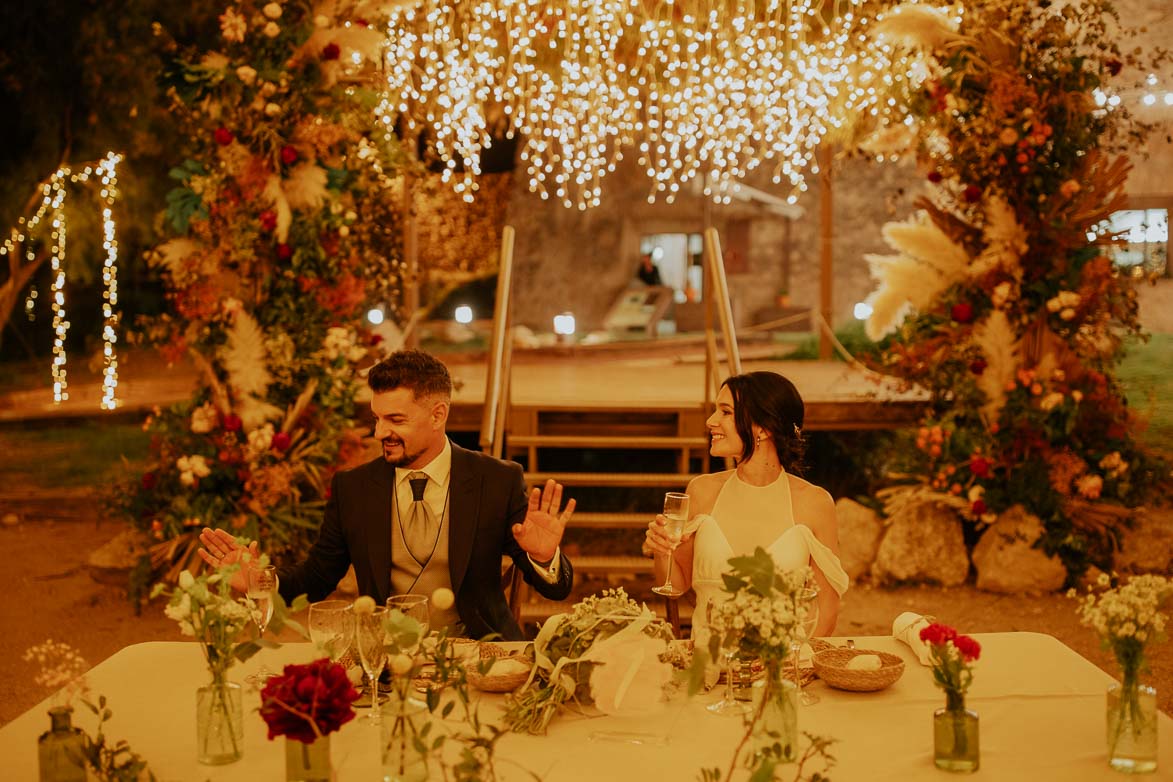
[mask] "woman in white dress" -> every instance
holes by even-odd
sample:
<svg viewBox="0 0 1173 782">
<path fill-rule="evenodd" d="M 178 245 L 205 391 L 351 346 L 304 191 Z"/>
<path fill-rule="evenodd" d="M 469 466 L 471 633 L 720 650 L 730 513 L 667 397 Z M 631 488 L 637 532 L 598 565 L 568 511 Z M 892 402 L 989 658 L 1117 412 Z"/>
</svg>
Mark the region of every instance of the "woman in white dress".
<svg viewBox="0 0 1173 782">
<path fill-rule="evenodd" d="M 834 501 L 826 491 L 793 474 L 799 468 L 805 444 L 801 433 L 805 406 L 792 382 L 774 372 L 751 372 L 727 378 L 717 395 L 716 410 L 706 423 L 711 440 L 710 453 L 713 457 L 735 459 L 736 469 L 695 477 L 688 486 L 692 518 L 674 554 L 663 528 L 667 520 L 660 515 L 650 524 L 646 536 L 647 546 L 655 555 L 656 578 L 662 581 L 672 566 L 672 583 L 686 592 L 690 587 L 696 591 L 697 606 L 693 614 L 693 637 L 704 631 L 707 603 L 722 592 L 722 574 L 730 557 L 751 554 L 757 546 L 767 550 L 781 569 L 795 569 L 810 565 L 819 590 L 819 617 L 814 636 L 833 635 L 841 599 L 849 578 L 841 566 Z"/>
</svg>

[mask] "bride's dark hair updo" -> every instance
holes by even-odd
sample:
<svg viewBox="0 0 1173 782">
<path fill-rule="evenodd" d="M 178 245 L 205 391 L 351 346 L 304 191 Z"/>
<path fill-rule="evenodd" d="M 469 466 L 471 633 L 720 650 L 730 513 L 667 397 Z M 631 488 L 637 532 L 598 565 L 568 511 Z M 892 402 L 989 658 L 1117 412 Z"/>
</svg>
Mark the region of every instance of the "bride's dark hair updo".
<svg viewBox="0 0 1173 782">
<path fill-rule="evenodd" d="M 760 426 L 771 436 L 780 462 L 785 470 L 793 474 L 801 474 L 806 444 L 801 431 L 804 420 L 804 406 L 801 396 L 792 382 L 777 373 L 765 371 L 756 371 L 729 377 L 723 384 L 730 390 L 734 403 L 734 424 L 743 444 L 742 460 L 749 460 L 757 446 L 752 429 L 753 424 Z"/>
</svg>

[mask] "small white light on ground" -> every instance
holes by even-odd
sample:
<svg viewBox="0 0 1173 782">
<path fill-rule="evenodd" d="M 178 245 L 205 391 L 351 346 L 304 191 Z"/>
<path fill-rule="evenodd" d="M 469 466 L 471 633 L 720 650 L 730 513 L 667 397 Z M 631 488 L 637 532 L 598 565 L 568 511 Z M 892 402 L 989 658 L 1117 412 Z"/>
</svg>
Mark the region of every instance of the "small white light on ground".
<svg viewBox="0 0 1173 782">
<path fill-rule="evenodd" d="M 473 318 L 473 311 L 471 307 L 466 305 L 461 305 L 456 308 L 454 312 L 454 319 L 457 323 L 464 324 L 468 324 L 472 322 Z"/>
<path fill-rule="evenodd" d="M 383 323 L 384 319 L 384 314 L 381 308 L 372 308 L 367 313 L 367 319 L 371 324 L 376 325 Z"/>
<path fill-rule="evenodd" d="M 554 316 L 553 322 L 554 332 L 559 335 L 568 336 L 574 334 L 576 329 L 575 318 L 573 314 L 569 312 L 565 312 L 558 315 Z"/>
<path fill-rule="evenodd" d="M 866 320 L 872 315 L 873 309 L 869 303 L 865 302 L 857 302 L 854 306 L 853 311 L 854 317 L 858 320 Z"/>
</svg>

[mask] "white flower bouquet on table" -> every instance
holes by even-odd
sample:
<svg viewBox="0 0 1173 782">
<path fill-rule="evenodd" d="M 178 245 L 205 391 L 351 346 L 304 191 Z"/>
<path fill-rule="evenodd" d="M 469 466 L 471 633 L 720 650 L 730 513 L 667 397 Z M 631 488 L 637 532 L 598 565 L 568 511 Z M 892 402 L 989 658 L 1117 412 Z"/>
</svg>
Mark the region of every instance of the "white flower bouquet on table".
<svg viewBox="0 0 1173 782">
<path fill-rule="evenodd" d="M 574 606 L 571 612 L 552 616 L 542 627 L 534 643 L 535 662 L 528 682 L 519 692 L 509 697 L 505 718 L 511 731 L 544 734 L 552 718 L 568 703 L 591 705 L 607 713 L 639 713 L 651 709 L 662 700 L 664 687 L 671 677 L 671 665 L 661 659 L 672 636 L 670 627 L 645 606 L 637 603 L 620 588 L 589 597 Z"/>
</svg>

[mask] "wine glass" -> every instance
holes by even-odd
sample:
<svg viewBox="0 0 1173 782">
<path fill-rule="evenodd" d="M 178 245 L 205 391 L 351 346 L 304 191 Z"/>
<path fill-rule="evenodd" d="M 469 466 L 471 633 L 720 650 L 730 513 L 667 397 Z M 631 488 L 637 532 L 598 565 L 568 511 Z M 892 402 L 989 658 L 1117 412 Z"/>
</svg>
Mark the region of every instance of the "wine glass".
<svg viewBox="0 0 1173 782">
<path fill-rule="evenodd" d="M 428 635 L 430 628 L 430 620 L 428 600 L 427 595 L 408 595 L 395 595 L 388 598 L 385 605 L 388 610 L 397 610 L 406 616 L 416 620 L 422 627 L 420 638 L 420 643 Z"/>
<path fill-rule="evenodd" d="M 654 587 L 652 592 L 669 597 L 679 597 L 684 593 L 674 587 L 671 581 L 673 565 L 673 554 L 683 535 L 684 529 L 689 517 L 689 506 L 690 498 L 688 494 L 675 492 L 670 492 L 665 495 L 663 514 L 666 518 L 667 522 L 664 527 L 664 531 L 672 541 L 671 552 L 668 559 L 666 579 L 663 585 Z"/>
<path fill-rule="evenodd" d="M 799 661 L 803 644 L 810 639 L 817 624 L 819 613 L 818 588 L 804 587 L 796 592 L 794 600 L 796 613 L 798 618 L 795 635 L 791 643 L 791 649 L 794 661 L 794 673 L 795 683 L 799 690 L 798 702 L 804 706 L 810 706 L 820 701 L 818 696 L 805 690 L 802 686 L 799 665 Z"/>
<path fill-rule="evenodd" d="M 246 600 L 250 610 L 251 616 L 259 631 L 258 637 L 263 636 L 273 615 L 274 605 L 273 595 L 277 585 L 276 569 L 273 565 L 272 566 L 254 567 L 248 570 L 247 579 Z M 275 673 L 262 664 L 258 671 L 249 678 L 250 683 L 260 683 L 272 677 Z"/>
<path fill-rule="evenodd" d="M 737 650 L 723 645 L 721 649 L 725 676 L 725 689 L 722 699 L 706 707 L 712 713 L 722 715 L 738 715 L 748 713 L 751 707 L 747 704 L 736 699 L 733 685 L 734 673 L 734 661 Z M 706 616 L 709 634 L 713 632 L 713 624 L 717 614 L 716 601 L 710 600 L 706 607 Z"/>
<path fill-rule="evenodd" d="M 309 630 L 311 641 L 326 653 L 332 661 L 336 662 L 344 656 L 349 649 L 354 633 L 354 616 L 349 602 L 344 600 L 326 600 L 313 603 L 309 606 Z"/>
<path fill-rule="evenodd" d="M 387 659 L 383 621 L 387 609 L 377 606 L 371 613 L 355 614 L 355 641 L 361 666 L 366 675 L 371 694 L 371 713 L 365 718 L 378 725 L 381 721 L 381 713 L 378 707 L 378 682 Z"/>
</svg>

